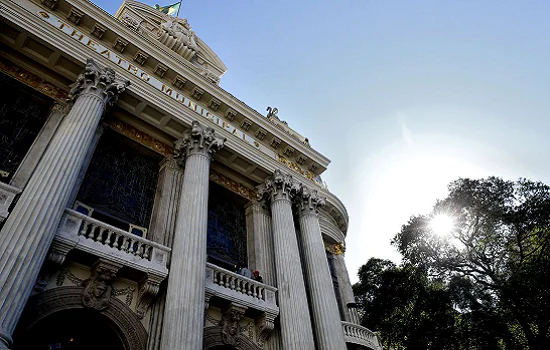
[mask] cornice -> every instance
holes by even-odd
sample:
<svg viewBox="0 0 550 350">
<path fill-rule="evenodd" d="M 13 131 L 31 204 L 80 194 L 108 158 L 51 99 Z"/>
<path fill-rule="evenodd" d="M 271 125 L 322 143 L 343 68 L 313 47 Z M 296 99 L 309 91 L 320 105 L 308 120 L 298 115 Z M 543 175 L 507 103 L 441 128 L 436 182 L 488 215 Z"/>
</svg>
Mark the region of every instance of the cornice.
<svg viewBox="0 0 550 350">
<path fill-rule="evenodd" d="M 268 121 L 267 118 L 219 86 L 213 84 L 206 78 L 191 68 L 191 64 L 179 58 L 160 44 L 140 35 L 128 28 L 118 20 L 94 4 L 86 0 L 63 0 L 76 7 L 88 16 L 99 22 L 105 27 L 113 31 L 131 43 L 150 56 L 161 62 L 177 73 L 187 78 L 191 78 L 200 88 L 246 117 L 253 120 L 258 126 L 268 131 L 272 134 L 322 166 L 326 168 L 330 162 L 330 160 L 314 149 L 307 147 L 284 132 Z"/>
<path fill-rule="evenodd" d="M 88 57 L 93 57 L 104 65 L 112 65 L 110 61 L 96 52 L 91 51 L 83 45 L 61 33 L 52 29 L 50 25 L 41 21 L 37 21 L 35 15 L 19 5 L 10 1 L 6 3 L 0 3 L 0 9 L 3 17 L 19 26 L 33 35 L 37 36 L 51 46 L 69 55 L 83 65 Z M 190 109 L 182 108 L 180 104 L 168 96 L 159 92 L 134 75 L 123 71 L 121 73 L 132 83 L 127 89 L 155 107 L 175 117 L 189 127 L 194 120 L 210 125 L 216 125 L 206 119 L 197 117 Z M 271 158 L 260 152 L 254 151 L 253 147 L 234 137 L 227 137 L 226 146 L 245 158 L 250 160 L 260 167 L 272 173 L 277 169 L 287 172 L 288 168 L 275 159 Z M 330 214 L 336 219 L 341 230 L 345 233 L 348 225 L 348 215 L 343 203 L 333 194 L 322 187 L 317 190 L 328 199 L 325 211 L 329 212 L 333 211 L 337 214 Z M 311 187 L 311 181 L 298 174 L 294 178 L 301 183 Z M 215 129 L 222 135 L 230 135 L 229 131 L 219 128 Z M 182 135 L 171 135 L 176 138 Z M 150 122 L 153 126 L 159 126 Z"/>
</svg>

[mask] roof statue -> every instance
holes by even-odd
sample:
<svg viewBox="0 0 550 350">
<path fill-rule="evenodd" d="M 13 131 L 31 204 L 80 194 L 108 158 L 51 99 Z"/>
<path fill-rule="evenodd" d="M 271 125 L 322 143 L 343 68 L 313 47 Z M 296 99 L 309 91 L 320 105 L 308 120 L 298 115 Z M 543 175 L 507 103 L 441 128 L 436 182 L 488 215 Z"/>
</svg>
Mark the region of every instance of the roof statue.
<svg viewBox="0 0 550 350">
<path fill-rule="evenodd" d="M 186 59 L 191 60 L 194 56 L 198 48 L 196 40 L 196 35 L 188 23 L 187 19 L 173 18 L 168 17 L 162 24 L 161 22 L 160 30 L 158 36 L 159 41 Z"/>
</svg>

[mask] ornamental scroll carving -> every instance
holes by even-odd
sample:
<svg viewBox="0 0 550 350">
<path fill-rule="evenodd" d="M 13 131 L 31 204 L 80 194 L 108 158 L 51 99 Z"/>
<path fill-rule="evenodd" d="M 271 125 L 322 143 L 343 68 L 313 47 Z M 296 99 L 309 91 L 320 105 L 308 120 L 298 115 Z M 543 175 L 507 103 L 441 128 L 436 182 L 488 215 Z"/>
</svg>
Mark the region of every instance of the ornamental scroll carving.
<svg viewBox="0 0 550 350">
<path fill-rule="evenodd" d="M 302 186 L 300 191 L 297 195 L 295 200 L 298 208 L 301 215 L 310 214 L 317 214 L 319 208 L 326 204 L 326 198 L 320 196 L 317 190 L 313 190 L 305 186 Z"/>
<path fill-rule="evenodd" d="M 90 94 L 98 97 L 109 106 L 113 105 L 118 99 L 121 93 L 123 93 L 130 84 L 129 80 L 125 80 L 118 76 L 112 68 L 106 67 L 100 67 L 93 59 L 88 58 L 84 72 L 79 75 L 75 83 L 71 85 L 71 88 L 68 95 L 68 102 L 73 103 L 76 101 L 79 96 Z"/>
<path fill-rule="evenodd" d="M 265 183 L 259 186 L 258 191 L 258 200 L 267 199 L 288 199 L 290 200 L 300 191 L 301 185 L 293 179 L 293 177 L 289 174 L 284 173 L 277 169 L 274 173 L 272 177 L 266 179 Z"/>
<path fill-rule="evenodd" d="M 186 19 L 174 18 L 168 16 L 165 22 L 161 23 L 158 38 L 159 41 L 184 58 L 190 60 L 193 58 L 198 50 L 196 33 L 191 28 Z"/>
<path fill-rule="evenodd" d="M 223 311 L 221 323 L 222 329 L 221 331 L 223 343 L 229 345 L 233 346 L 237 346 L 239 342 L 239 338 L 241 334 L 241 328 L 239 322 L 243 317 L 247 307 L 240 306 L 232 303 Z"/>
<path fill-rule="evenodd" d="M 223 148 L 226 138 L 216 134 L 213 128 L 203 126 L 196 121 L 192 122 L 191 130 L 186 133 L 182 138 L 175 143 L 175 153 L 174 157 L 183 167 L 184 163 L 184 159 L 190 155 L 195 154 L 203 154 L 210 157 L 217 151 Z"/>
</svg>

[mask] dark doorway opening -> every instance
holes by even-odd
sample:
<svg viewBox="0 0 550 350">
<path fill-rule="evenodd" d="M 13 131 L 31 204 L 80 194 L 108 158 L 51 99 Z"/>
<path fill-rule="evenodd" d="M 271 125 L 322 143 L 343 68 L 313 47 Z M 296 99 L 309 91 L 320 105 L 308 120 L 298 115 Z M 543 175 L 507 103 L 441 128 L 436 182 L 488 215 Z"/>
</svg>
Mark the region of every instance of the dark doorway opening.
<svg viewBox="0 0 550 350">
<path fill-rule="evenodd" d="M 74 309 L 57 312 L 43 319 L 33 326 L 24 336 L 16 340 L 14 346 L 14 350 L 51 350 L 55 349 L 78 350 L 95 350 L 99 349 L 108 350 L 124 350 L 123 343 L 107 317 L 94 310 L 84 309 Z"/>
</svg>

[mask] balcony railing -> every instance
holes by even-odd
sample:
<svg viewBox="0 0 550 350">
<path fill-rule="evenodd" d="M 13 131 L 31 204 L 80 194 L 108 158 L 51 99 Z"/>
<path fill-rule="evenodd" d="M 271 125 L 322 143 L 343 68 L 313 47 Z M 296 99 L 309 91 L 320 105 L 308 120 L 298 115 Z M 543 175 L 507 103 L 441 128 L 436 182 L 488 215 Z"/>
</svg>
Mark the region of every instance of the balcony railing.
<svg viewBox="0 0 550 350">
<path fill-rule="evenodd" d="M 8 217 L 9 213 L 8 209 L 9 209 L 12 203 L 15 198 L 21 191 L 21 190 L 17 188 L 4 183 L 0 182 L 0 223 L 4 221 Z"/>
<path fill-rule="evenodd" d="M 213 295 L 228 300 L 259 310 L 278 314 L 278 308 L 276 302 L 276 288 L 259 282 L 222 268 L 208 262 L 206 268 L 207 275 L 206 278 L 206 290 Z"/>
<path fill-rule="evenodd" d="M 151 272 L 165 277 L 168 273 L 167 264 L 170 248 L 148 240 L 95 219 L 70 209 L 66 209 L 57 233 L 55 240 L 63 243 L 66 247 L 78 249 L 100 257 L 114 260 L 124 265 L 146 272 Z"/>
<path fill-rule="evenodd" d="M 343 321 L 342 322 L 343 329 L 346 342 L 351 343 L 362 345 L 374 350 L 381 350 L 383 349 L 378 337 L 375 333 L 366 328 L 359 325 Z"/>
</svg>

